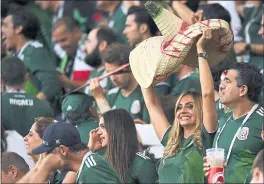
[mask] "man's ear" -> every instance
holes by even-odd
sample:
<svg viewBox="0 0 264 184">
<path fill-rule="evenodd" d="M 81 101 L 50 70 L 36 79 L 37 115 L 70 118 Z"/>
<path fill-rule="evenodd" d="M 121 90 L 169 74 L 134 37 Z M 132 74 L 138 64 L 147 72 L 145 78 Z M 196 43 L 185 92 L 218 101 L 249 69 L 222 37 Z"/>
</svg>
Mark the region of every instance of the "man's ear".
<svg viewBox="0 0 264 184">
<path fill-rule="evenodd" d="M 66 156 L 67 156 L 69 149 L 69 148 L 63 145 L 60 145 L 59 149 L 60 147 L 60 154 L 65 157 Z"/>
<path fill-rule="evenodd" d="M 15 29 L 15 33 L 18 34 L 20 34 L 22 32 L 23 28 L 22 26 L 17 26 Z"/>
<path fill-rule="evenodd" d="M 243 85 L 240 90 L 240 96 L 245 96 L 246 95 L 248 91 L 248 87 L 245 85 Z"/>
<path fill-rule="evenodd" d="M 18 174 L 18 170 L 17 167 L 13 166 L 15 165 L 10 165 L 8 168 L 8 173 L 10 173 L 14 179 L 15 178 L 16 178 Z"/>
<path fill-rule="evenodd" d="M 147 24 L 144 23 L 140 25 L 139 30 L 141 34 L 145 34 L 147 32 L 148 28 Z"/>
<path fill-rule="evenodd" d="M 108 45 L 106 41 L 104 40 L 100 43 L 99 44 L 98 48 L 100 52 L 101 52 L 106 49 L 106 48 Z"/>
</svg>

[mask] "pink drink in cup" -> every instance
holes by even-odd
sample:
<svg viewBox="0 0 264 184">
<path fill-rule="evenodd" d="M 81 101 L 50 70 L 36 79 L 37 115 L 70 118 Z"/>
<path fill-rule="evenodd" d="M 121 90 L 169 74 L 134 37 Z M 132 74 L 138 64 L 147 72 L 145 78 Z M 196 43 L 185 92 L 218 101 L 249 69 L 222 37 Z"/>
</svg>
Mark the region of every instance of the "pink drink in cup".
<svg viewBox="0 0 264 184">
<path fill-rule="evenodd" d="M 224 149 L 220 148 L 211 148 L 206 150 L 206 155 L 207 161 L 210 165 L 210 169 L 208 179 L 208 183 L 224 183 L 224 167 L 223 169 L 224 163 Z"/>
</svg>

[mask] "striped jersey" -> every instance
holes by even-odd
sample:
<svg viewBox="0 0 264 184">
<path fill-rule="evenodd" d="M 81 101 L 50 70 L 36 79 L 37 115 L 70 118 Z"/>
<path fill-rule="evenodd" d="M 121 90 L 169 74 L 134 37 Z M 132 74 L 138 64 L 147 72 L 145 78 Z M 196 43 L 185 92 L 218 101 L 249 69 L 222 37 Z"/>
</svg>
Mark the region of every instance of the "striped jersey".
<svg viewBox="0 0 264 184">
<path fill-rule="evenodd" d="M 76 183 L 80 184 L 85 183 L 120 183 L 119 178 L 116 173 L 112 166 L 105 160 L 105 158 L 96 153 L 91 153 L 93 152 L 89 151 L 84 156 L 80 167 L 77 173 L 77 176 Z"/>
</svg>

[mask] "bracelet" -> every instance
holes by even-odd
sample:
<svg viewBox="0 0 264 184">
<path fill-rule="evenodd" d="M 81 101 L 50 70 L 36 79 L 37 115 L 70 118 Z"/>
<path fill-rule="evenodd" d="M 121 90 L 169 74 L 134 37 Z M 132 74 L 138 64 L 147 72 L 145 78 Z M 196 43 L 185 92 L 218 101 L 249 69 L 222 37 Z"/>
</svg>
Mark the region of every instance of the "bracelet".
<svg viewBox="0 0 264 184">
<path fill-rule="evenodd" d="M 208 58 L 208 54 L 206 53 L 199 53 L 198 52 L 197 57 L 202 57 L 207 60 Z"/>
</svg>

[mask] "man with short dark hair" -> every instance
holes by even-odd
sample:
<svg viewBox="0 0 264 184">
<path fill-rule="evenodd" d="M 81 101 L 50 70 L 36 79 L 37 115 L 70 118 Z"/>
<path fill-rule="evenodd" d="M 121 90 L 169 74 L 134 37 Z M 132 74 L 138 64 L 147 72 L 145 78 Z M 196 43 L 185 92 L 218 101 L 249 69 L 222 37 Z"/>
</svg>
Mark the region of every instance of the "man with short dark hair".
<svg viewBox="0 0 264 184">
<path fill-rule="evenodd" d="M 15 183 L 21 179 L 29 170 L 29 167 L 25 161 L 21 156 L 16 153 L 12 152 L 3 152 L 1 155 L 1 177 L 2 175 L 1 183 Z"/>
<path fill-rule="evenodd" d="M 264 176 L 263 172 L 264 164 L 264 149 L 262 149 L 258 154 L 256 158 L 255 159 L 253 166 L 253 176 L 251 182 L 252 183 L 264 183 Z"/>
<path fill-rule="evenodd" d="M 101 55 L 105 50 L 108 46 L 117 41 L 117 36 L 114 31 L 110 28 L 106 26 L 100 26 L 100 27 L 93 28 L 89 34 L 88 33 L 87 39 L 85 44 L 86 54 L 85 62 L 95 68 L 92 72 L 89 78 L 90 81 L 93 78 L 98 77 L 106 73 L 105 72 L 104 62 L 102 59 Z M 110 79 L 107 77 L 100 81 L 101 86 L 106 92 L 114 87 Z M 85 93 L 90 94 L 89 87 L 85 88 Z"/>
<path fill-rule="evenodd" d="M 155 23 L 152 18 L 144 7 L 132 6 L 131 6 L 128 11 L 126 21 L 126 26 L 123 32 L 124 34 L 127 38 L 129 44 L 134 47 L 137 44 L 141 42 L 146 39 L 156 35 L 158 31 L 158 29 Z"/>
<path fill-rule="evenodd" d="M 94 68 L 84 62 L 86 55 L 83 48 L 86 38 L 86 34 L 83 35 L 77 22 L 71 18 L 67 17 L 63 17 L 58 20 L 53 26 L 52 31 L 52 35 L 57 43 L 66 53 L 62 58 L 62 60 L 59 65 L 60 72 L 57 75 L 62 85 L 67 89 L 73 89 L 79 87 L 85 83 L 88 79 L 90 74 L 93 69 Z"/>
<path fill-rule="evenodd" d="M 217 147 L 225 149 L 226 157 L 225 161 L 227 165 L 224 178 L 227 183 L 243 183 L 249 174 L 254 160 L 257 154 L 263 147 L 263 141 L 261 137 L 261 133 L 263 122 L 264 112 L 264 108 L 257 104 L 262 86 L 263 86 L 263 77 L 258 67 L 252 64 L 244 63 L 237 63 L 232 66 L 223 74 L 219 90 L 220 102 L 232 110 L 226 115 L 221 117 L 219 121 L 219 127 L 214 139 L 213 147 Z"/>
<path fill-rule="evenodd" d="M 151 37 L 156 36 L 159 31 L 154 21 L 146 9 L 142 6 L 131 6 L 128 11 L 126 21 L 126 26 L 123 32 L 127 39 L 129 44 L 133 47 L 134 47 L 141 42 Z M 169 78 L 162 82 L 158 83 L 155 87 L 155 89 L 160 96 L 168 95 L 171 91 L 173 87 L 172 84 L 174 80 L 175 76 L 171 75 Z"/>
<path fill-rule="evenodd" d="M 21 8 L 15 11 L 9 12 L 7 16 L 4 18 L 2 26 L 2 33 L 6 42 L 7 47 L 16 50 L 15 55 L 24 61 L 25 66 L 29 72 L 29 79 L 26 83 L 25 88 L 26 91 L 40 99 L 45 99 L 51 102 L 53 102 L 55 98 L 59 91 L 59 87 L 56 75 L 55 64 L 54 58 L 51 57 L 51 55 L 46 48 L 44 48 L 43 44 L 35 40 L 39 29 L 39 23 L 36 17 L 30 13 Z"/>
<path fill-rule="evenodd" d="M 18 58 L 14 56 L 10 56 L 3 59 L 1 63 L 1 79 L 6 88 L 6 90 L 1 97 L 2 110 L 1 113 L 2 120 L 6 129 L 9 130 L 15 130 L 24 137 L 27 135 L 29 130 L 34 122 L 35 117 L 54 117 L 54 112 L 50 105 L 47 101 L 41 100 L 25 92 L 24 87 L 25 82 L 28 78 L 28 74 L 25 67 L 23 62 Z"/>
<path fill-rule="evenodd" d="M 49 175 L 49 172 L 55 169 L 60 169 L 64 171 L 73 171 L 77 173 L 76 183 L 120 183 L 120 182 L 116 173 L 112 166 L 105 160 L 105 158 L 95 153 L 92 153 L 86 145 L 81 142 L 81 139 L 77 129 L 71 124 L 62 122 L 58 122 L 51 125 L 45 131 L 43 139 L 43 143 L 32 151 L 33 154 L 39 154 L 47 152 L 48 154 L 41 163 L 38 168 L 36 172 L 32 175 L 30 179 L 30 183 L 42 183 L 46 181 Z"/>
<path fill-rule="evenodd" d="M 149 115 L 145 105 L 141 90 L 139 86 L 130 69 L 131 68 L 126 68 L 110 76 L 111 80 L 115 86 L 115 88 L 111 89 L 105 97 L 104 93 L 98 82 L 98 78 L 93 79 L 90 86 L 91 90 L 91 93 L 94 97 L 101 113 L 107 111 L 111 108 L 123 108 L 130 112 L 134 119 L 142 121 L 142 120 L 146 123 L 150 123 Z M 115 70 L 122 65 L 129 63 L 129 55 L 132 49 L 130 46 L 123 44 L 118 43 L 114 43 L 107 48 L 103 54 L 103 59 L 105 63 L 106 72 L 110 72 Z"/>
</svg>

